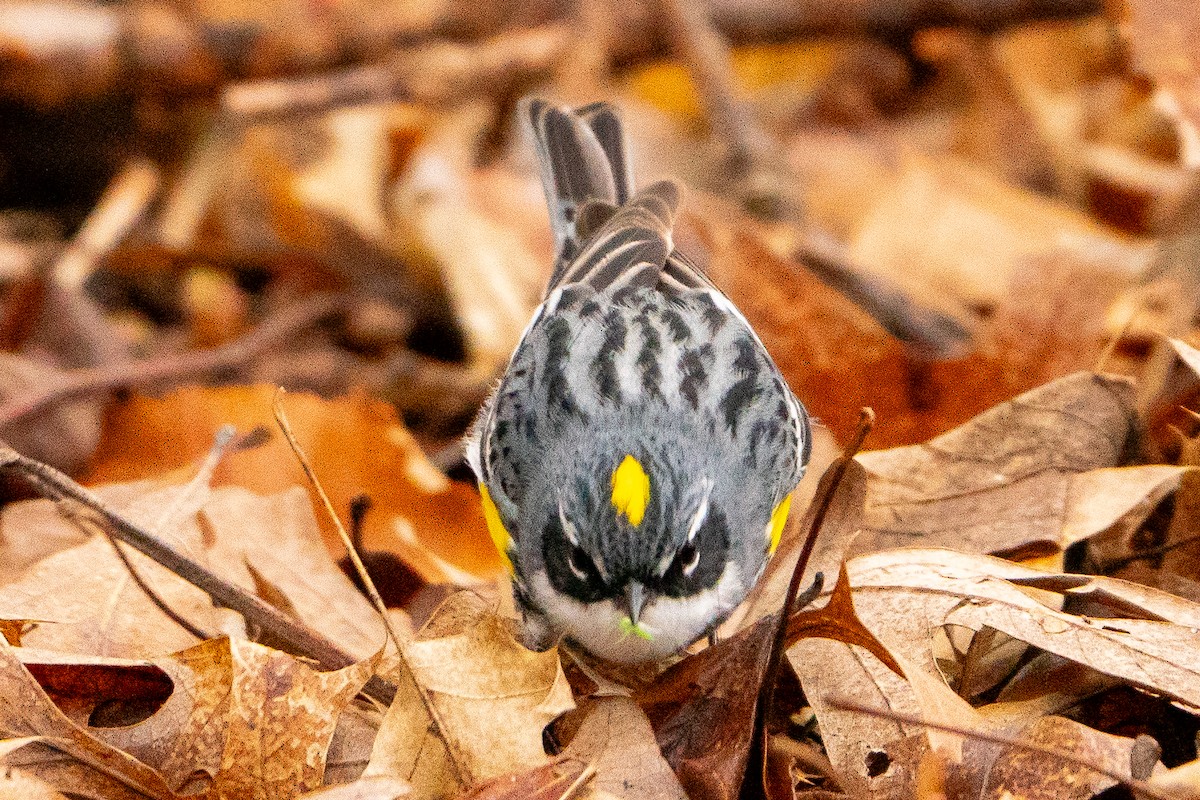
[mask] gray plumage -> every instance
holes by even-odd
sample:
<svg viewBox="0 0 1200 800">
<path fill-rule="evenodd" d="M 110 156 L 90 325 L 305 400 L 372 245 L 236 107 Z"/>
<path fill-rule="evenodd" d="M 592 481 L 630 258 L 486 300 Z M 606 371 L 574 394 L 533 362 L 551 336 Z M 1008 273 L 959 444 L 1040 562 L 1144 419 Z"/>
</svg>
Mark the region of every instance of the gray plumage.
<svg viewBox="0 0 1200 800">
<path fill-rule="evenodd" d="M 527 644 L 545 647 L 563 633 L 601 655 L 627 661 L 660 656 L 687 644 L 722 621 L 756 581 L 767 559 L 765 530 L 774 509 L 802 477 L 810 445 L 808 417 L 744 318 L 692 262 L 673 248 L 672 231 L 681 191 L 673 181 L 661 181 L 634 193 L 622 129 L 610 106 L 599 104 L 572 111 L 534 100 L 525 107 L 535 133 L 559 256 L 545 295 L 495 392 L 480 413 L 468 445 L 469 462 L 495 502 L 510 537 L 516 599 L 526 616 Z M 594 608 L 622 608 L 632 585 L 647 587 L 647 609 L 663 608 L 654 619 L 659 628 L 657 646 L 594 633 L 608 621 L 591 613 Z M 613 507 L 613 472 L 627 454 L 649 475 L 650 489 L 644 519 L 634 526 Z"/>
</svg>

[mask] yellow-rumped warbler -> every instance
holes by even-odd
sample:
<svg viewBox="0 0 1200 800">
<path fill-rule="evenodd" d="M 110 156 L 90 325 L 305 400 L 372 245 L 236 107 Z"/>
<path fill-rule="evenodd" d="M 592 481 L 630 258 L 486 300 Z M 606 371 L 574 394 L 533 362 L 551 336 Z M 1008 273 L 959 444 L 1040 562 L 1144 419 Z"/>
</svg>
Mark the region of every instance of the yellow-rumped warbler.
<svg viewBox="0 0 1200 800">
<path fill-rule="evenodd" d="M 611 106 L 602 103 L 571 110 L 536 100 L 523 103 L 535 136 L 558 255 L 546 292 L 494 393 L 480 412 L 467 442 L 468 459 L 477 477 L 490 533 L 512 570 L 515 602 L 523 613 L 525 645 L 541 651 L 565 637 L 599 657 L 624 663 L 656 659 L 675 653 L 715 628 L 741 601 L 760 576 L 787 520 L 791 494 L 807 466 L 811 441 L 808 416 L 744 317 L 693 262 L 672 247 L 672 226 L 681 191 L 673 181 L 658 182 L 635 193 L 622 125 Z"/>
</svg>

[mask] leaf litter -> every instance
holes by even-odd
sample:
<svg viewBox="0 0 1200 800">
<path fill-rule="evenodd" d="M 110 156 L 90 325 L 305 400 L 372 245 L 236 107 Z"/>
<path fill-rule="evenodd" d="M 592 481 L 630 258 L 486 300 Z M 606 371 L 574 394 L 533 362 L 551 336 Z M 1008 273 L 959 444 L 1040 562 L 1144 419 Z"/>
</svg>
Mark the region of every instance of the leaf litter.
<svg viewBox="0 0 1200 800">
<path fill-rule="evenodd" d="M 224 583 L 240 612 L 214 600 L 197 571 L 174 572 L 125 544 L 102 511 L 10 459 L 0 530 L 0 795 L 25 797 L 620 798 L 739 797 L 1092 797 L 1118 790 L 1195 798 L 1200 716 L 1200 332 L 1196 325 L 1197 61 L 1187 44 L 1200 19 L 1191 5 L 1140 0 L 1104 10 L 1066 3 L 958 5 L 932 20 L 909 0 L 888 0 L 885 26 L 866 8 L 714 5 L 711 18 L 649 24 L 658 12 L 638 0 L 615 3 L 621 38 L 595 8 L 568 19 L 550 8 L 510 14 L 486 3 L 309 9 L 273 2 L 232 22 L 224 10 L 70 8 L 43 4 L 92 35 L 91 63 L 54 24 L 40 33 L 0 13 L 0 39 L 18 43 L 26 73 L 0 63 L 0 96 L 18 120 L 0 145 L 1 437 L 20 452 L 79 477 L 122 519 Z M 820 425 L 821 450 L 796 498 L 811 497 L 865 405 L 879 422 L 833 499 L 802 582 L 827 589 L 787 615 L 786 659 L 770 709 L 758 709 L 771 635 L 812 514 L 796 513 L 760 585 L 715 640 L 633 675 L 578 662 L 570 647 L 527 653 L 457 442 L 523 328 L 553 261 L 540 192 L 510 111 L 523 92 L 620 105 L 644 175 L 677 174 L 691 186 L 677 233 L 748 318 Z M 278 384 L 288 387 L 291 425 L 377 583 L 401 583 L 387 612 L 401 640 L 388 645 L 380 616 L 339 565 L 346 548 L 317 508 L 269 413 Z M 196 466 L 228 423 L 240 434 L 209 472 Z M 748 753 L 761 744 L 768 776 L 746 778 Z"/>
</svg>

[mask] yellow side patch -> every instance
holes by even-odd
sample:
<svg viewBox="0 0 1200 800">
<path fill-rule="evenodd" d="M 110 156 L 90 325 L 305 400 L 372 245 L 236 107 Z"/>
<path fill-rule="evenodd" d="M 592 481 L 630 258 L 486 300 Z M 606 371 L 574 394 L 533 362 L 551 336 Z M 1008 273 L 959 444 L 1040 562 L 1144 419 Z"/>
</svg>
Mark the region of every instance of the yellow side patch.
<svg viewBox="0 0 1200 800">
<path fill-rule="evenodd" d="M 792 495 L 788 493 L 774 509 L 768 526 L 769 544 L 769 553 L 773 554 L 779 545 L 789 514 Z"/>
<path fill-rule="evenodd" d="M 612 475 L 612 492 L 611 501 L 619 514 L 624 514 L 635 528 L 641 523 L 650 500 L 650 479 L 638 461 L 631 455 L 626 455 Z"/>
<path fill-rule="evenodd" d="M 503 524 L 498 510 L 486 486 L 480 482 L 479 487 L 485 521 L 491 538 L 506 568 L 511 573 L 513 569 L 508 553 L 508 549 L 511 542 L 511 538 Z"/>
</svg>

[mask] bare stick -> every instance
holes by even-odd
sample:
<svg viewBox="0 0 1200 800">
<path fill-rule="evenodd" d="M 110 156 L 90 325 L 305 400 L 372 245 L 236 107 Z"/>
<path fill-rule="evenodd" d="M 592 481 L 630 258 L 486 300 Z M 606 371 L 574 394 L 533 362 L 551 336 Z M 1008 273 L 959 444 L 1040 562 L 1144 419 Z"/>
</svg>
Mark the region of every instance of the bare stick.
<svg viewBox="0 0 1200 800">
<path fill-rule="evenodd" d="M 140 158 L 130 162 L 109 185 L 75 236 L 53 266 L 53 277 L 60 286 L 73 291 L 80 291 L 100 260 L 116 248 L 136 223 L 156 195 L 160 184 L 159 172 L 153 164 Z"/>
<path fill-rule="evenodd" d="M 918 355 L 938 360 L 960 357 L 970 349 L 972 333 L 952 316 L 924 306 L 912 298 L 900 287 L 884 276 L 871 273 L 850 259 L 843 246 L 827 234 L 806 224 L 796 227 L 800 239 L 792 258 L 817 276 L 827 285 L 844 295 L 873 317 L 879 324 Z"/>
<path fill-rule="evenodd" d="M 747 763 L 753 768 L 758 787 L 766 787 L 767 720 L 774 704 L 775 690 L 782 665 L 788 623 L 793 613 L 805 570 L 820 531 L 850 461 L 855 457 L 874 424 L 875 414 L 871 408 L 865 407 L 860 410 L 860 420 L 854 437 L 848 444 L 843 454 L 830 468 L 832 475 L 826 492 L 816 500 L 817 506 L 788 586 L 757 701 L 750 751 Z"/>
<path fill-rule="evenodd" d="M 305 452 L 299 443 L 291 427 L 282 403 L 285 390 L 278 386 L 273 401 L 273 410 L 276 421 L 310 483 L 319 497 L 328 516 L 333 523 L 346 549 L 358 576 L 380 616 L 387 631 L 398 650 L 402 650 L 402 640 L 393 625 L 387 612 L 387 608 L 359 555 L 358 549 L 346 531 L 331 501 L 318 478 Z"/>
<path fill-rule="evenodd" d="M 1179 800 L 1178 795 L 1162 791 L 1148 782 L 1124 775 L 1088 761 L 1072 753 L 1048 746 L 969 728 L 927 721 L 921 717 L 873 707 L 839 696 L 827 696 L 824 701 L 831 708 L 894 721 L 908 725 L 916 725 L 981 741 L 1060 759 L 1102 775 L 1130 788 L 1136 792 L 1158 800 Z"/>
<path fill-rule="evenodd" d="M 714 126 L 721 137 L 729 143 L 734 171 L 739 179 L 753 169 L 760 155 L 768 149 L 770 140 L 747 105 L 737 97 L 730 62 L 728 46 L 710 18 L 702 0 L 660 0 L 672 48 L 689 68 Z"/>
<path fill-rule="evenodd" d="M 31 393 L 15 398 L 0 409 L 0 429 L 56 404 L 82 396 L 118 388 L 141 387 L 224 369 L 244 363 L 318 321 L 342 311 L 346 298 L 334 295 L 313 295 L 270 318 L 242 337 L 219 347 L 180 354 L 66 372 L 60 381 L 46 385 Z"/>
<path fill-rule="evenodd" d="M 259 598 L 210 571 L 207 567 L 179 553 L 113 509 L 98 496 L 54 468 L 18 453 L 5 445 L 0 445 L 0 470 L 17 473 L 30 479 L 44 496 L 72 500 L 95 512 L 111 530 L 112 535 L 204 591 L 216 605 L 236 611 L 277 641 L 285 642 L 291 652 L 313 659 L 325 669 L 339 669 L 355 663 L 355 659 L 318 632 L 291 618 Z M 388 705 L 394 697 L 396 689 L 392 684 L 375 676 L 364 689 L 364 693 Z"/>
<path fill-rule="evenodd" d="M 484 43 L 472 46 L 445 42 L 435 43 L 396 53 L 383 61 L 301 78 L 233 83 L 222 92 L 221 105 L 238 122 L 288 114 L 311 113 L 345 105 L 404 99 L 437 105 L 499 90 L 515 81 L 527 80 L 532 76 L 549 74 L 572 40 L 567 25 L 553 24 L 526 31 L 503 33 Z"/>
</svg>

